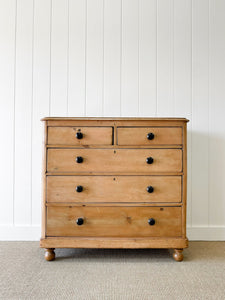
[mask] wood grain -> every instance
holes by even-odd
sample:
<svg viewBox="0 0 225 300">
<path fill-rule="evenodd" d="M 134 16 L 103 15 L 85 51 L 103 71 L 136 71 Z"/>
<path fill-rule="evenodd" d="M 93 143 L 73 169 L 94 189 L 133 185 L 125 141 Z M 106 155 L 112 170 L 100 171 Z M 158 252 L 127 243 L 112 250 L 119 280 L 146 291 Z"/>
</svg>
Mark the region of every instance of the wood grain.
<svg viewBox="0 0 225 300">
<path fill-rule="evenodd" d="M 188 248 L 188 240 L 183 238 L 171 238 L 167 237 L 159 238 L 150 237 L 140 238 L 137 237 L 133 238 L 122 238 L 92 237 L 48 237 L 40 240 L 40 247 L 45 248 L 105 248 L 118 248 L 120 249 L 125 248 L 129 248 L 133 249 L 138 248 L 138 249 L 143 248 Z"/>
<path fill-rule="evenodd" d="M 112 127 L 48 127 L 48 144 L 50 145 L 54 144 L 63 145 L 77 145 L 75 146 L 84 145 L 112 145 Z M 82 139 L 77 139 L 76 137 L 76 133 L 77 133 L 80 132 L 84 135 Z"/>
<path fill-rule="evenodd" d="M 117 136 L 118 134 L 118 145 L 150 145 L 148 146 L 155 145 L 181 145 L 182 143 L 182 128 L 170 127 L 171 128 L 165 127 L 167 128 L 160 127 L 162 128 L 156 127 L 147 127 L 143 128 L 137 127 L 138 128 L 133 127 L 129 128 L 123 127 L 122 129 L 121 127 L 117 129 L 118 131 Z M 154 134 L 154 138 L 152 140 L 148 140 L 147 137 L 148 133 L 152 133 Z"/>
<path fill-rule="evenodd" d="M 181 176 L 47 176 L 47 202 L 53 203 L 56 202 L 60 203 L 73 202 L 85 203 L 90 202 L 143 202 L 165 202 L 163 203 L 170 202 L 175 203 L 181 201 Z M 151 185 L 154 189 L 152 193 L 147 193 L 147 187 Z M 82 192 L 76 192 L 76 186 L 82 186 L 83 190 Z"/>
<path fill-rule="evenodd" d="M 147 150 L 141 149 L 119 149 L 115 150 L 107 149 L 48 149 L 48 161 L 47 172 L 78 172 L 82 173 L 93 172 L 102 172 L 106 173 L 117 172 L 129 172 L 134 173 L 141 172 L 145 173 L 158 172 L 164 173 L 165 172 L 182 172 L 182 150 L 178 149 L 151 149 Z M 154 161 L 152 164 L 147 164 L 145 159 L 149 157 L 153 157 Z M 76 163 L 76 157 L 80 156 L 83 157 L 83 163 Z"/>
<path fill-rule="evenodd" d="M 181 207 L 114 207 L 71 207 L 47 207 L 47 236 L 75 236 L 124 237 L 172 237 L 181 236 Z M 75 223 L 78 218 L 84 218 L 84 225 L 79 226 Z M 151 226 L 147 223 L 150 218 L 155 218 L 155 225 Z"/>
</svg>

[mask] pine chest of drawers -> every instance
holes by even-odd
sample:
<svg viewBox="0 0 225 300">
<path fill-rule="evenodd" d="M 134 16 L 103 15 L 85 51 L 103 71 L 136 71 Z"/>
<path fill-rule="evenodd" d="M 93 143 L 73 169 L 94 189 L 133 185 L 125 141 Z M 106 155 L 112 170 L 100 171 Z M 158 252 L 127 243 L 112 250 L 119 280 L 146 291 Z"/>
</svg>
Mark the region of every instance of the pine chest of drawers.
<svg viewBox="0 0 225 300">
<path fill-rule="evenodd" d="M 186 237 L 186 183 L 187 179 L 186 129 L 187 119 L 179 118 L 43 118 L 45 131 L 44 144 L 43 175 L 42 232 L 40 246 L 46 249 L 45 255 L 46 261 L 55 259 L 54 248 L 174 248 L 173 258 L 178 261 L 183 260 L 182 250 L 188 246 L 188 241 Z"/>
</svg>

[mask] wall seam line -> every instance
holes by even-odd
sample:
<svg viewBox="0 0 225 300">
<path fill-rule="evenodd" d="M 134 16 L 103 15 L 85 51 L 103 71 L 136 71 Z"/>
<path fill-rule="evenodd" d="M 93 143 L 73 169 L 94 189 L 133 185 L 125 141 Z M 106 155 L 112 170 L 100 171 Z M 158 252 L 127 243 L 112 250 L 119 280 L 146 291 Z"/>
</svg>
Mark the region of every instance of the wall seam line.
<svg viewBox="0 0 225 300">
<path fill-rule="evenodd" d="M 123 46 L 122 42 L 123 36 L 122 32 L 123 20 L 123 0 L 121 0 L 121 8 L 120 25 L 120 116 L 122 116 L 122 50 L 123 52 L 122 44 Z"/>
<path fill-rule="evenodd" d="M 87 7 L 88 3 L 86 2 L 89 0 L 85 0 L 85 67 L 84 65 L 85 70 L 84 87 L 85 85 L 84 90 L 84 114 L 86 117 L 87 111 L 87 90 L 86 92 L 87 84 Z"/>
<path fill-rule="evenodd" d="M 69 32 L 70 25 L 69 27 L 70 21 L 70 16 L 69 12 L 70 4 L 70 0 L 67 0 L 67 20 L 68 18 L 67 27 L 67 97 L 66 95 L 67 101 L 67 116 L 68 118 L 69 108 L 69 71 L 70 71 L 69 67 L 69 63 L 70 59 L 69 54 L 70 40 L 69 42 L 70 30 Z"/>
<path fill-rule="evenodd" d="M 16 114 L 15 110 L 16 102 L 16 76 L 17 54 L 16 56 L 17 52 L 17 4 L 18 6 L 17 0 L 15 2 L 15 25 L 14 32 L 15 36 L 14 41 L 14 103 L 13 120 L 14 124 L 13 122 L 13 217 L 12 215 L 13 227 L 15 224 L 15 179 L 16 181 L 15 174 L 15 168 L 16 163 L 15 150 L 16 150 L 15 143 L 16 123 Z"/>
<path fill-rule="evenodd" d="M 101 0 L 103 1 L 102 10 L 102 27 L 103 25 L 102 32 L 102 54 L 103 58 L 102 63 L 102 110 L 101 115 L 104 116 L 104 110 L 105 104 L 104 106 L 105 96 L 105 91 L 104 86 L 105 82 L 104 78 L 105 72 L 105 41 L 104 37 L 105 33 L 105 24 L 104 20 L 105 6 L 105 0 Z"/>
<path fill-rule="evenodd" d="M 49 50 L 50 57 L 49 66 L 49 116 L 51 116 L 51 95 L 52 97 L 51 93 L 52 77 L 52 56 L 51 58 L 52 50 L 52 12 L 53 8 L 52 10 L 53 5 L 52 2 L 54 0 L 51 0 L 50 5 L 50 36 L 49 47 L 50 45 Z"/>
<path fill-rule="evenodd" d="M 32 174 L 33 170 L 33 109 L 34 103 L 33 105 L 34 97 L 33 87 L 34 85 L 34 27 L 35 9 L 35 0 L 33 0 L 33 6 L 32 11 L 33 9 L 32 22 L 32 51 L 31 74 L 31 98 L 31 133 L 30 131 L 31 137 L 30 153 L 31 157 L 30 174 L 31 185 L 30 188 L 31 199 L 30 197 L 30 211 L 31 215 L 30 218 L 30 223 L 32 227 L 33 221 L 32 213 L 33 207 L 33 195 L 32 191 L 33 187 L 33 181 L 32 183 L 33 178 Z"/>
<path fill-rule="evenodd" d="M 158 114 L 158 0 L 156 0 L 156 97 L 155 104 L 156 102 L 155 116 L 159 115 Z"/>
</svg>

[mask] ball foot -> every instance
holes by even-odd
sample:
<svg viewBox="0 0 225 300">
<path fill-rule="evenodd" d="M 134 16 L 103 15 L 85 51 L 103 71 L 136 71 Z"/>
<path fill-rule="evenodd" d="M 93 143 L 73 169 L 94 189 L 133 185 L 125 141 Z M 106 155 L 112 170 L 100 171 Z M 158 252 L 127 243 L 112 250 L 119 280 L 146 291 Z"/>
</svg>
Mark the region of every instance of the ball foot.
<svg viewBox="0 0 225 300">
<path fill-rule="evenodd" d="M 174 260 L 179 262 L 183 260 L 183 253 L 182 255 L 183 249 L 174 249 L 174 251 L 173 256 Z"/>
<path fill-rule="evenodd" d="M 51 261 L 55 259 L 55 251 L 54 253 L 55 248 L 48 248 L 46 249 L 45 250 L 45 257 L 46 261 Z"/>
</svg>

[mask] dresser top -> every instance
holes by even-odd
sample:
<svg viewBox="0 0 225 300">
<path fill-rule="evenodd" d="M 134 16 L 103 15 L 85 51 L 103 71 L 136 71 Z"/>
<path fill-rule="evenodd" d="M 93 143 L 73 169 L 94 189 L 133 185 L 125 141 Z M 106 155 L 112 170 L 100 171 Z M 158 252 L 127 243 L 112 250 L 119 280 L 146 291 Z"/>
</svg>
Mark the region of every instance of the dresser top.
<svg viewBox="0 0 225 300">
<path fill-rule="evenodd" d="M 46 118 L 42 118 L 41 121 L 72 121 L 87 120 L 85 121 L 91 120 L 95 121 L 99 120 L 104 121 L 104 120 L 113 121 L 127 121 L 125 120 L 134 121 L 174 121 L 189 122 L 189 120 L 185 118 L 176 118 L 160 117 L 156 118 L 150 117 L 152 118 L 140 117 L 44 117 Z"/>
</svg>

